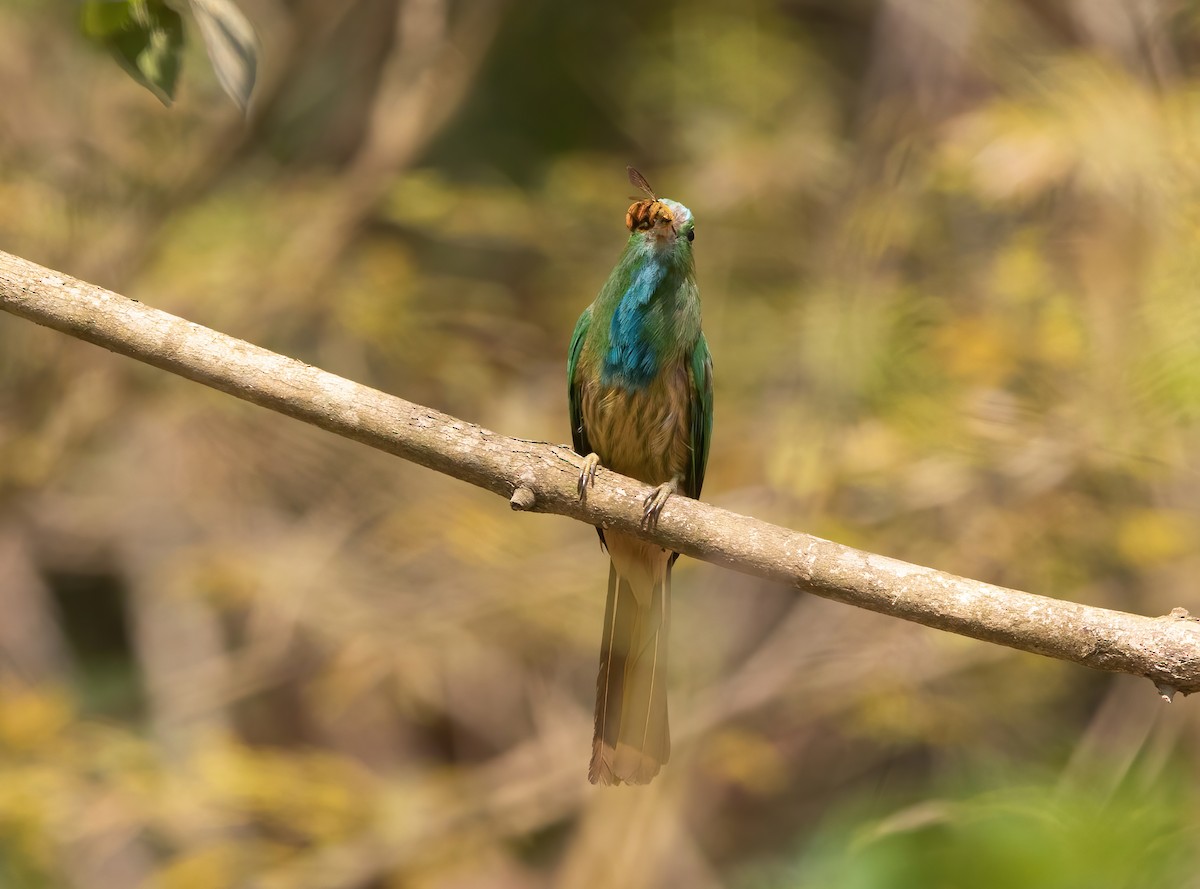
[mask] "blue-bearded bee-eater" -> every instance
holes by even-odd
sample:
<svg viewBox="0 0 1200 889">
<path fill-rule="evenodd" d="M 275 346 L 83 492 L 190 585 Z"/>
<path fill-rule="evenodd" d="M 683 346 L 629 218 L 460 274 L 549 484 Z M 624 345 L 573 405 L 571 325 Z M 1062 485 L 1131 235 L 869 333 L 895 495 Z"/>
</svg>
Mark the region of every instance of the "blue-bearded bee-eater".
<svg viewBox="0 0 1200 889">
<path fill-rule="evenodd" d="M 585 458 L 578 485 L 583 497 L 599 465 L 658 487 L 644 503 L 644 522 L 652 525 L 673 492 L 698 499 L 702 488 L 712 429 L 712 364 L 701 326 L 701 311 L 693 258 L 694 222 L 690 209 L 674 201 L 658 198 L 640 173 L 629 167 L 629 180 L 648 197 L 631 204 L 625 219 L 630 235 L 618 262 L 592 304 L 580 315 L 570 343 L 568 365 L 569 405 L 574 450 Z M 597 528 L 611 558 L 597 690 L 594 737 L 588 780 L 599 784 L 649 783 L 670 756 L 666 686 L 671 570 L 677 554 L 630 535 Z"/>
</svg>

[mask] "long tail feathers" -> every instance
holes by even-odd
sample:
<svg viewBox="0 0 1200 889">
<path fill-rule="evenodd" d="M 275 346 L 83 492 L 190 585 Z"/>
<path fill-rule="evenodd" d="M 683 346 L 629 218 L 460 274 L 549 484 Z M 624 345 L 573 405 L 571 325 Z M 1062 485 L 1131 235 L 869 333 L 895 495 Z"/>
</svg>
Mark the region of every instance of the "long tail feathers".
<svg viewBox="0 0 1200 889">
<path fill-rule="evenodd" d="M 593 784 L 647 784 L 669 759 L 670 749 L 666 687 L 667 665 L 667 642 L 670 608 L 670 565 L 665 568 L 650 590 L 638 590 L 611 565 L 598 679 L 593 749 L 588 778 Z"/>
</svg>

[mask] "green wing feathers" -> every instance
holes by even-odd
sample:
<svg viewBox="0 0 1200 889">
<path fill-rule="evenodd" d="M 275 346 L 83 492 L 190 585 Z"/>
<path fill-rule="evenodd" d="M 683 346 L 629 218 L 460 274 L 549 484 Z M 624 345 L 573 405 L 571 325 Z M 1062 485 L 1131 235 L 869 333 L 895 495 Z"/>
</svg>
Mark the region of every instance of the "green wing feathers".
<svg viewBox="0 0 1200 889">
<path fill-rule="evenodd" d="M 580 387 L 576 380 L 576 372 L 583 344 L 590 326 L 592 313 L 590 306 L 580 316 L 575 327 L 569 346 L 567 374 L 568 380 L 568 394 L 572 441 L 575 451 L 581 455 L 585 456 L 592 452 L 584 426 L 581 402 Z"/>
<path fill-rule="evenodd" d="M 691 462 L 684 484 L 684 494 L 698 500 L 702 489 L 709 452 L 713 420 L 712 362 L 705 336 L 701 332 L 691 357 L 691 381 L 692 387 L 690 403 L 691 415 Z"/>
</svg>

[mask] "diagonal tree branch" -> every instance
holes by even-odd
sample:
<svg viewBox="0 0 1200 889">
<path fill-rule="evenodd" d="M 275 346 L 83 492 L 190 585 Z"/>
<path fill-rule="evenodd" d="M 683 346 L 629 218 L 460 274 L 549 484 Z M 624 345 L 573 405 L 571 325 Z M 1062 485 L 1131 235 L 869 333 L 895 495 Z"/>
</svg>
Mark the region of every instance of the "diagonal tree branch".
<svg viewBox="0 0 1200 889">
<path fill-rule="evenodd" d="M 0 251 L 0 309 L 136 359 L 508 497 L 514 509 L 553 513 L 639 535 L 685 554 L 747 574 L 775 580 L 835 600 L 959 634 L 1100 669 L 1142 676 L 1155 682 L 1163 696 L 1200 691 L 1200 621 L 1179 607 L 1166 616 L 1146 617 L 1011 590 L 865 552 L 679 496 L 670 498 L 656 529 L 641 528 L 642 502 L 651 487 L 602 469 L 584 502 L 575 494 L 580 460 L 567 446 L 511 438 L 353 382 Z"/>
</svg>

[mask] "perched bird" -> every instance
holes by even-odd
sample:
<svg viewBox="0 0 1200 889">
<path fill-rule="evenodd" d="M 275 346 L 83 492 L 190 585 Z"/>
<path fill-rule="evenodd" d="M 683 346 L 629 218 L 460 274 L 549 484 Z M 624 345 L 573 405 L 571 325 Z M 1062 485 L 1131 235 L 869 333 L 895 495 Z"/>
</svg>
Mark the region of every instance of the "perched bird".
<svg viewBox="0 0 1200 889">
<path fill-rule="evenodd" d="M 644 523 L 652 526 L 673 492 L 696 498 L 701 493 L 712 428 L 712 365 L 702 326 L 693 258 L 694 223 L 690 209 L 674 201 L 658 198 L 640 173 L 629 167 L 629 180 L 648 196 L 630 206 L 625 219 L 631 234 L 615 267 L 592 304 L 580 316 L 571 339 L 568 363 L 569 406 L 574 449 L 586 459 L 579 480 L 579 495 L 584 498 L 599 465 L 658 487 L 644 503 Z M 603 784 L 648 783 L 670 756 L 666 686 L 671 567 L 678 554 L 630 535 L 597 528 L 611 558 L 598 681 L 590 782 Z"/>
</svg>

